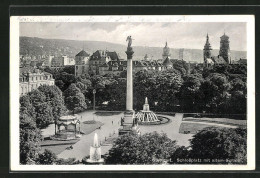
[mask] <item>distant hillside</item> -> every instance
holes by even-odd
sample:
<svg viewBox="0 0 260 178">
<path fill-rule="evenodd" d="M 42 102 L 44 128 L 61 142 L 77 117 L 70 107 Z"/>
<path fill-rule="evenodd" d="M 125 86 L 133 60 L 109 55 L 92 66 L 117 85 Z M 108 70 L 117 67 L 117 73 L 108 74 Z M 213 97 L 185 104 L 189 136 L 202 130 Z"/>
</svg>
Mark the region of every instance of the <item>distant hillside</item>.
<svg viewBox="0 0 260 178">
<path fill-rule="evenodd" d="M 84 48 L 86 52 L 91 54 L 99 49 L 104 50 L 106 49 L 110 51 L 117 51 L 122 59 L 126 59 L 125 49 L 126 51 L 126 45 L 112 43 L 100 41 L 81 41 L 71 40 L 51 39 L 47 39 L 27 37 L 20 37 L 20 54 L 23 55 L 29 54 L 30 55 L 65 55 L 73 57 L 80 51 Z M 162 43 L 162 47 L 153 47 L 133 46 L 134 50 L 134 59 L 143 59 L 146 53 L 149 57 L 155 59 L 162 59 L 162 48 L 165 46 Z M 187 61 L 202 62 L 203 56 L 203 51 L 199 49 L 184 49 L 183 55 L 183 59 Z M 246 51 L 235 51 L 231 50 L 231 55 L 232 59 L 246 58 Z M 179 59 L 179 49 L 171 48 L 171 58 Z M 218 55 L 218 48 L 211 51 L 213 55 Z"/>
</svg>

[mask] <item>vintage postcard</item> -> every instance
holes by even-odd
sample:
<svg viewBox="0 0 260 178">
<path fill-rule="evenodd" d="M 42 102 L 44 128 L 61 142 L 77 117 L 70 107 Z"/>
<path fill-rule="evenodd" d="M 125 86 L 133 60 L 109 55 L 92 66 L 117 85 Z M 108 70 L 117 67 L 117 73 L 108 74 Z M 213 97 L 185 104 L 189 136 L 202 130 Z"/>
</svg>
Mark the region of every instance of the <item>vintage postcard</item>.
<svg viewBox="0 0 260 178">
<path fill-rule="evenodd" d="M 11 101 L 10 136 L 10 161 L 11 171 L 127 171 L 198 170 L 255 170 L 255 23 L 253 15 L 232 15 L 168 16 L 11 16 L 10 21 L 10 97 Z"/>
</svg>

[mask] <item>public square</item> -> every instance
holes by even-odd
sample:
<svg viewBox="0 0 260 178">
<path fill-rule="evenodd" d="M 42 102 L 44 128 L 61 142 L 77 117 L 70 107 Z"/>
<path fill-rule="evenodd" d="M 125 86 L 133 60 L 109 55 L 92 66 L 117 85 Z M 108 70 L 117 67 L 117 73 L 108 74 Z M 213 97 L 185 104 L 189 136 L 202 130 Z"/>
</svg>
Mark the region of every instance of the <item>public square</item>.
<svg viewBox="0 0 260 178">
<path fill-rule="evenodd" d="M 120 120 L 123 116 L 123 112 L 119 113 L 119 112 L 93 111 L 86 111 L 78 114 L 82 125 L 84 121 L 93 120 L 102 122 L 104 124 L 101 128 L 94 131 L 88 134 L 83 135 L 78 142 L 73 145 L 73 149 L 68 150 L 66 149 L 57 155 L 60 158 L 75 158 L 80 161 L 86 156 L 88 156 L 90 151 L 90 147 L 93 143 L 94 134 L 97 133 L 100 141 L 104 143 L 106 139 L 118 137 L 118 130 L 120 126 Z M 183 113 L 176 113 L 175 116 L 163 115 L 158 116 L 164 116 L 169 118 L 170 122 L 160 125 L 139 125 L 141 134 L 156 131 L 160 133 L 166 133 L 169 138 L 177 141 L 177 145 L 182 146 L 189 146 L 189 139 L 191 139 L 193 134 L 187 134 L 179 133 L 180 127 L 182 123 L 190 123 L 194 126 L 202 128 L 213 126 L 235 128 L 236 126 L 225 124 L 214 123 L 206 122 L 205 121 L 200 123 L 192 121 L 183 121 Z M 45 138 L 54 134 L 54 123 L 47 128 L 42 130 L 42 134 Z M 112 144 L 102 144 L 102 155 L 106 154 L 112 146 Z"/>
</svg>

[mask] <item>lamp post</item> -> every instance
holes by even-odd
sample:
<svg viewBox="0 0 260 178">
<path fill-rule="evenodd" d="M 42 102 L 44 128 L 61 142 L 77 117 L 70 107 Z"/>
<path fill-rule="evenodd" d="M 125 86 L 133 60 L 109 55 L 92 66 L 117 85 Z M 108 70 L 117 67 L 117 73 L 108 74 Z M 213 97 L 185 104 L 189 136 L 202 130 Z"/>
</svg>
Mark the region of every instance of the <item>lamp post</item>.
<svg viewBox="0 0 260 178">
<path fill-rule="evenodd" d="M 95 110 L 95 97 L 96 91 L 97 90 L 93 89 L 93 110 Z"/>
<path fill-rule="evenodd" d="M 57 124 L 57 119 L 59 118 L 55 117 L 55 136 L 57 132 L 56 130 Z M 60 108 L 58 108 L 58 117 L 60 117 L 61 113 Z"/>
</svg>

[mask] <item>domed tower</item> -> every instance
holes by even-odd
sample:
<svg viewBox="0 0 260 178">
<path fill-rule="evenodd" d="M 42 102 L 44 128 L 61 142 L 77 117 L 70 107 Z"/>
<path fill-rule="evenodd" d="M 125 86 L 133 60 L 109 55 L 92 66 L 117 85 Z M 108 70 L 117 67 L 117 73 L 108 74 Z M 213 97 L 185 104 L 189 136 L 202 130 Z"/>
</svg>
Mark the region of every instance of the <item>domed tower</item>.
<svg viewBox="0 0 260 178">
<path fill-rule="evenodd" d="M 229 42 L 230 44 L 229 38 L 226 34 L 225 36 L 225 32 L 224 35 L 220 37 L 220 45 L 219 56 L 222 56 L 224 60 L 225 60 L 227 64 L 229 64 L 231 60 L 230 53 L 230 49 Z"/>
<path fill-rule="evenodd" d="M 207 66 L 208 64 L 207 63 L 207 59 L 210 58 L 211 58 L 211 50 L 212 50 L 211 46 L 209 42 L 209 38 L 208 33 L 206 37 L 206 42 L 204 46 L 203 52 L 204 60 L 204 65 Z"/>
<path fill-rule="evenodd" d="M 167 44 L 167 40 L 166 43 L 166 44 L 164 48 L 163 49 L 163 54 L 162 55 L 164 61 L 167 57 L 170 58 L 170 49 Z"/>
</svg>

